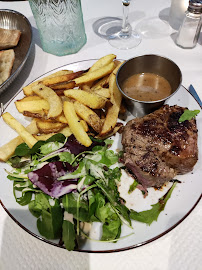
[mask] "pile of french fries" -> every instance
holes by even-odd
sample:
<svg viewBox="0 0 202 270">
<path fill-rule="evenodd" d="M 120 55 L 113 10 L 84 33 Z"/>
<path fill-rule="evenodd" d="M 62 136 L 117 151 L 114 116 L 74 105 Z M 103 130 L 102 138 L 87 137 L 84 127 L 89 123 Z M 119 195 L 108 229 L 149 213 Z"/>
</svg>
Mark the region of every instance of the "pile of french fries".
<svg viewBox="0 0 202 270">
<path fill-rule="evenodd" d="M 31 148 L 38 140 L 46 140 L 53 135 L 57 133 L 61 133 L 68 137 L 73 133 L 77 140 L 86 147 L 90 146 L 92 142 L 89 136 L 90 134 L 99 138 L 105 138 L 117 132 L 121 125 L 117 121 L 119 113 L 121 108 L 122 96 L 116 85 L 116 74 L 122 62 L 116 60 L 116 56 L 112 53 L 101 58 L 87 70 L 75 72 L 68 70 L 61 70 L 46 77 L 34 82 L 23 88 L 24 98 L 15 102 L 17 110 L 25 116 L 33 118 L 31 124 L 26 128 L 19 123 L 11 114 L 7 112 L 2 115 L 5 122 L 19 134 L 19 136 L 0 148 L 0 160 L 5 161 L 14 153 L 15 147 L 24 141 Z"/>
</svg>

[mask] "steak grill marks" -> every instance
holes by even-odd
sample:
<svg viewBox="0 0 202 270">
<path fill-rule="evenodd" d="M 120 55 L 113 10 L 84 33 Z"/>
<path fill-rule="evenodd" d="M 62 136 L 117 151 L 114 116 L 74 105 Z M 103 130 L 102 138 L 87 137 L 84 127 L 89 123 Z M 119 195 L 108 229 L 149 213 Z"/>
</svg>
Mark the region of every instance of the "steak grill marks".
<svg viewBox="0 0 202 270">
<path fill-rule="evenodd" d="M 164 105 L 162 108 L 144 117 L 134 119 L 128 122 L 124 128 L 122 139 L 122 142 L 124 150 L 124 161 L 126 166 L 136 177 L 141 184 L 146 187 L 153 186 L 160 187 L 166 182 L 172 179 L 177 174 L 181 174 L 186 173 L 192 170 L 198 158 L 197 137 L 196 119 L 179 123 L 179 119 L 186 108 L 181 107 L 176 105 L 172 106 Z"/>
</svg>

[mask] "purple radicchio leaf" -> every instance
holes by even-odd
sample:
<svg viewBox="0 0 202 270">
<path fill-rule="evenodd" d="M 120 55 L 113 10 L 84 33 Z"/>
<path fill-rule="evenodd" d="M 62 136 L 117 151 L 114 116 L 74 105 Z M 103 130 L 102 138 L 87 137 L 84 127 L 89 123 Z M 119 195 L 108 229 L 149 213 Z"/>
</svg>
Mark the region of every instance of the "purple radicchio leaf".
<svg viewBox="0 0 202 270">
<path fill-rule="evenodd" d="M 70 179 L 62 181 L 58 181 L 57 179 L 62 176 L 66 174 L 68 172 L 72 172 L 76 170 L 78 166 L 74 167 L 70 165 L 70 164 L 66 162 L 57 161 L 55 162 L 51 162 L 45 165 L 41 168 L 32 172 L 28 173 L 28 177 L 31 182 L 39 188 L 45 193 L 51 196 L 51 197 L 58 198 L 63 195 L 71 192 L 77 188 L 77 185 L 78 179 Z"/>
<path fill-rule="evenodd" d="M 94 146 L 99 145 L 104 146 L 105 144 L 102 140 L 102 142 L 97 141 L 93 141 L 91 145 L 92 146 L 86 147 L 78 142 L 75 137 L 76 136 L 72 135 L 70 137 L 69 135 L 67 142 L 66 142 L 64 147 L 68 149 L 72 154 L 77 155 L 85 151 L 91 151 Z"/>
</svg>

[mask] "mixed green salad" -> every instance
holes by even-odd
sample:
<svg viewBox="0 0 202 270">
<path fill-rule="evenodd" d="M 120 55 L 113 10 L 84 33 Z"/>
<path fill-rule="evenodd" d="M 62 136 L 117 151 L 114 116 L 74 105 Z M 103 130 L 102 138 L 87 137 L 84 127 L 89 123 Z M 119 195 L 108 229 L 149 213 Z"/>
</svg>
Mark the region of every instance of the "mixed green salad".
<svg viewBox="0 0 202 270">
<path fill-rule="evenodd" d="M 121 229 L 123 224 L 132 228 L 132 220 L 134 220 L 145 223 L 149 225 L 158 218 L 160 212 L 164 210 L 166 204 L 172 192 L 176 185 L 175 181 L 166 194 L 155 204 L 147 211 L 139 212 L 126 208 L 124 200 L 120 197 L 118 186 L 121 180 L 121 172 L 125 169 L 123 164 L 119 162 L 121 153 L 116 153 L 110 149 L 113 141 L 109 139 L 103 140 L 99 140 L 91 138 L 93 142 L 92 146 L 87 148 L 78 143 L 73 135 L 67 138 L 61 134 L 57 134 L 45 141 L 38 141 L 31 150 L 24 142 L 16 148 L 14 156 L 10 158 L 8 162 L 12 167 L 12 171 L 7 171 L 9 179 L 13 181 L 13 192 L 17 203 L 23 206 L 27 205 L 32 215 L 37 218 L 37 227 L 40 234 L 47 239 L 59 239 L 60 245 L 64 245 L 67 250 L 74 250 L 79 249 L 79 242 L 81 238 L 91 239 L 89 235 L 89 230 L 85 230 L 94 222 L 98 222 L 102 224 L 102 235 L 100 241 L 115 242 L 122 238 L 121 233 Z M 130 194 L 137 186 L 138 184 L 135 179 L 129 190 Z"/>
</svg>

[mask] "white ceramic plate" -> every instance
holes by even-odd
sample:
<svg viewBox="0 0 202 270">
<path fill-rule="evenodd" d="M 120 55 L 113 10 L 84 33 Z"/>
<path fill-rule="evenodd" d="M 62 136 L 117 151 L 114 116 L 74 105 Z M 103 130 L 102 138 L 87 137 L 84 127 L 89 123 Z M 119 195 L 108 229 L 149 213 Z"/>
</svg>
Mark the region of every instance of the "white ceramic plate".
<svg viewBox="0 0 202 270">
<path fill-rule="evenodd" d="M 183 183 L 177 185 L 172 194 L 164 210 L 160 215 L 157 222 L 153 222 L 150 226 L 134 221 L 133 224 L 134 230 L 122 225 L 122 236 L 135 232 L 130 237 L 120 240 L 116 243 L 106 243 L 87 240 L 83 245 L 79 247 L 79 251 L 88 252 L 112 252 L 134 248 L 148 243 L 159 238 L 174 228 L 190 214 L 201 198 L 202 188 L 201 182 L 202 168 L 201 150 L 202 140 L 202 114 L 197 115 L 197 122 L 199 133 L 198 145 L 199 147 L 199 159 L 192 172 L 185 175 L 175 177 Z M 7 180 L 7 175 L 3 168 L 10 168 L 5 164 L 1 162 L 0 167 L 1 178 L 0 179 L 0 193 L 1 203 L 7 212 L 17 224 L 32 235 L 48 243 L 59 247 L 59 240 L 51 241 L 44 239 L 38 232 L 36 224 L 36 218 L 31 215 L 27 206 L 23 207 L 17 204 L 14 198 L 12 190 L 12 181 Z M 139 211 L 149 209 L 151 204 L 156 203 L 161 196 L 166 192 L 169 186 L 165 187 L 161 191 L 157 191 L 152 188 L 149 189 L 149 196 L 144 200 L 141 193 L 138 189 L 129 196 L 127 192 L 131 181 L 130 179 L 123 183 L 120 188 L 121 195 L 126 198 L 128 207 Z M 190 109 L 201 109 L 197 102 L 185 88 L 181 87 L 178 92 L 169 99 L 168 104 L 184 106 Z M 5 111 L 9 112 L 24 125 L 28 125 L 28 119 L 19 114 L 15 106 L 14 102 L 24 96 L 20 90 L 15 97 L 10 102 Z M 76 71 L 90 67 L 96 60 L 87 60 L 66 65 L 51 71 L 40 77 L 43 77 L 55 71 L 65 69 L 71 69 Z M 11 130 L 3 121 L 0 117 L 0 127 L 1 131 L 0 142 L 0 146 L 4 144 L 17 135 L 13 130 Z M 96 223 L 91 230 L 91 237 L 96 238 L 99 236 L 100 228 Z M 121 136 L 117 134 L 114 143 L 114 149 L 121 148 Z"/>
</svg>

